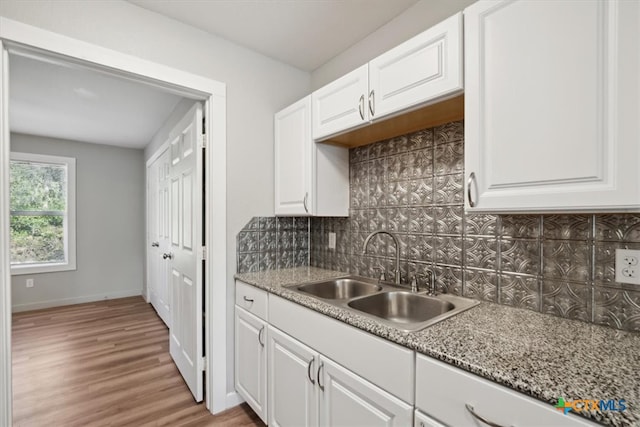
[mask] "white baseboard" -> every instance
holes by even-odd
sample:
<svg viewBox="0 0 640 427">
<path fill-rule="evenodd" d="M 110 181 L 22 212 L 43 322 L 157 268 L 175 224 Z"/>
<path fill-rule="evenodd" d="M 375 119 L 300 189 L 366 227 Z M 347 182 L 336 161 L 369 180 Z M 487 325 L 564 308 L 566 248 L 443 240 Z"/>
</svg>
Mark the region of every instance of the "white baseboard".
<svg viewBox="0 0 640 427">
<path fill-rule="evenodd" d="M 244 402 L 244 399 L 236 392 L 231 392 L 227 394 L 226 399 L 226 408 L 228 409 L 236 406 Z"/>
<path fill-rule="evenodd" d="M 113 299 L 142 295 L 142 289 L 133 289 L 121 291 L 101 294 L 53 300 L 24 304 L 12 305 L 12 312 L 19 312 L 35 310 L 61 306 L 92 302 Z"/>
</svg>

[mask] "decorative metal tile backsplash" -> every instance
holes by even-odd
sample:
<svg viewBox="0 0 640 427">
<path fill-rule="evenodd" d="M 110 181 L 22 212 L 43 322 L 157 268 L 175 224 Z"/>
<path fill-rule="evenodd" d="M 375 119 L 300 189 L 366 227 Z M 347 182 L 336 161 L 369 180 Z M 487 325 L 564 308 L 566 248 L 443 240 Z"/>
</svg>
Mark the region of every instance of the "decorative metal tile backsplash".
<svg viewBox="0 0 640 427">
<path fill-rule="evenodd" d="M 309 219 L 305 217 L 253 217 L 237 235 L 237 272 L 242 273 L 305 266 L 309 265 Z"/>
<path fill-rule="evenodd" d="M 469 297 L 632 331 L 640 331 L 640 287 L 615 283 L 614 260 L 616 248 L 640 249 L 640 214 L 558 215 L 507 215 L 465 214 L 463 205 L 464 147 L 464 122 L 452 123 L 350 150 L 350 182 L 351 206 L 349 218 L 311 218 L 310 223 L 310 261 L 313 266 L 345 271 L 369 277 L 377 277 L 376 266 L 393 271 L 394 245 L 387 236 L 372 239 L 366 254 L 362 254 L 363 241 L 369 232 L 381 229 L 396 232 L 401 244 L 401 272 L 403 281 L 427 268 L 435 269 L 439 290 Z M 252 271 L 280 263 L 277 257 L 262 265 L 259 255 L 254 259 L 239 261 L 239 265 Z M 262 250 L 256 249 L 255 236 L 250 235 L 246 243 L 239 237 L 240 253 L 246 256 Z M 336 249 L 328 249 L 328 232 L 336 232 Z M 249 228 L 242 233 L 264 233 L 257 225 L 255 231 Z"/>
</svg>

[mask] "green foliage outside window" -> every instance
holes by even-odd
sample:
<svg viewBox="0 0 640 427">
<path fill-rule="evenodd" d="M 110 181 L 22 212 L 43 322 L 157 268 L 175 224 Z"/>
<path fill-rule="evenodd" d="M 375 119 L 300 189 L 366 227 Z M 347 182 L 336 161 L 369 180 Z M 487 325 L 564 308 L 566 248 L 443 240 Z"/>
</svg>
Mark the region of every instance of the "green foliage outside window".
<svg viewBox="0 0 640 427">
<path fill-rule="evenodd" d="M 11 161 L 10 170 L 10 184 L 11 216 L 10 224 L 11 236 L 11 262 L 15 264 L 65 262 L 64 232 L 67 191 L 66 166 L 18 161 Z"/>
</svg>

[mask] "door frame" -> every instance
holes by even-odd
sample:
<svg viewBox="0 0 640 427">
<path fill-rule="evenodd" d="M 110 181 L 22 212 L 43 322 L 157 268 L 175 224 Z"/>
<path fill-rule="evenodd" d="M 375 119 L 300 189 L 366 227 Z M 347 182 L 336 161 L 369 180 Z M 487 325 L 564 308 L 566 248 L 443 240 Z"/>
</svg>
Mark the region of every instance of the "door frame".
<svg viewBox="0 0 640 427">
<path fill-rule="evenodd" d="M 226 87 L 224 83 L 96 45 L 2 17 L 0 17 L 0 231 L 0 330 L 0 369 L 0 415 L 0 425 L 12 425 L 11 358 L 11 288 L 9 238 L 9 156 L 10 148 L 8 76 L 9 50 L 25 55 L 45 56 L 50 62 L 58 58 L 69 63 L 165 89 L 186 97 L 205 101 L 205 108 L 207 144 L 205 181 L 207 192 L 205 226 L 207 231 L 206 240 L 208 255 L 206 262 L 205 299 L 205 346 L 207 353 L 205 381 L 207 391 L 206 406 L 213 414 L 226 409 L 227 362 L 226 357 L 226 303 L 227 299 L 226 272 Z"/>
</svg>

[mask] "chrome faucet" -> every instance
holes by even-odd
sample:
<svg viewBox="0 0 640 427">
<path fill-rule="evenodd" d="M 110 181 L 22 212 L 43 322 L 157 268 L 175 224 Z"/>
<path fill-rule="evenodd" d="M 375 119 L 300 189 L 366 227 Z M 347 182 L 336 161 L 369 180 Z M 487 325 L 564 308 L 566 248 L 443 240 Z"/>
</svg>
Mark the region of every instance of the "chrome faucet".
<svg viewBox="0 0 640 427">
<path fill-rule="evenodd" d="M 365 240 L 363 247 L 362 254 L 365 255 L 366 253 L 367 246 L 372 237 L 378 234 L 385 234 L 389 236 L 393 239 L 395 246 L 396 250 L 395 259 L 395 284 L 400 285 L 401 276 L 400 271 L 400 245 L 398 240 L 396 236 L 388 231 L 382 230 L 378 230 L 369 234 Z"/>
</svg>

